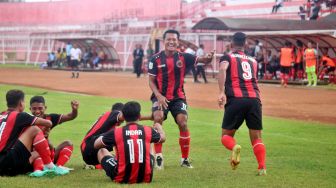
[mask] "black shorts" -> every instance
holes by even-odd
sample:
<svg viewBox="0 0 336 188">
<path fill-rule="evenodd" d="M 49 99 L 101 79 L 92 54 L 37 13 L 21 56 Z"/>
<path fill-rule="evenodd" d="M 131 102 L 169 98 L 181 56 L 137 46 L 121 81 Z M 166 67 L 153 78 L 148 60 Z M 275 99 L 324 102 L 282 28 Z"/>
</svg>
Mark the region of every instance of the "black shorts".
<svg viewBox="0 0 336 188">
<path fill-rule="evenodd" d="M 77 60 L 71 60 L 71 65 L 69 65 L 73 68 L 77 68 L 79 63 L 79 61 Z"/>
<path fill-rule="evenodd" d="M 255 98 L 229 98 L 225 106 L 225 111 L 222 126 L 223 129 L 231 130 L 238 129 L 244 121 L 245 120 L 248 128 L 250 129 L 257 130 L 262 130 L 262 106 L 260 100 Z"/>
<path fill-rule="evenodd" d="M 15 176 L 19 174 L 24 174 L 28 172 L 32 172 L 33 168 L 31 164 L 29 163 L 29 159 L 31 155 L 31 153 L 25 146 L 22 142 L 18 140 L 12 148 L 6 152 L 0 154 L 0 176 Z"/>
<path fill-rule="evenodd" d="M 115 178 L 118 174 L 118 161 L 114 158 L 116 157 L 110 156 L 106 156 L 102 159 L 101 164 L 107 176 L 114 180 Z M 150 156 L 150 162 L 151 172 L 150 183 L 152 180 L 153 175 L 154 161 L 154 157 L 151 153 Z M 142 181 L 144 180 L 140 181 L 138 182 L 144 182 Z"/>
<path fill-rule="evenodd" d="M 187 112 L 187 104 L 185 99 L 173 99 L 175 100 L 171 100 L 168 104 L 168 108 L 164 110 L 164 119 L 167 119 L 168 112 L 170 111 L 172 115 L 174 118 L 175 119 L 178 114 L 183 114 L 188 115 Z M 158 102 L 156 97 L 153 97 L 151 98 L 152 102 L 152 112 L 159 110 Z"/>
<path fill-rule="evenodd" d="M 97 157 L 98 149 L 94 149 L 94 143 L 96 139 L 97 138 L 94 137 L 87 139 L 85 143 L 86 143 L 85 149 L 82 152 L 82 156 L 85 163 L 89 165 L 95 165 L 99 164 L 98 158 Z"/>
<path fill-rule="evenodd" d="M 289 74 L 291 69 L 291 67 L 281 66 L 280 68 L 280 72 L 284 74 Z"/>
</svg>

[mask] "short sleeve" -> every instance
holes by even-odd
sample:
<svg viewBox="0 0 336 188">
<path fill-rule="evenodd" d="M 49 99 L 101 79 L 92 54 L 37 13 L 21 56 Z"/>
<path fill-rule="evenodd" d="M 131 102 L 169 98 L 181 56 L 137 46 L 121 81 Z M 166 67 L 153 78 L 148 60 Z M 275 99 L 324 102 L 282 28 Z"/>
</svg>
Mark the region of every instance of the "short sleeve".
<svg viewBox="0 0 336 188">
<path fill-rule="evenodd" d="M 190 70 L 192 67 L 193 66 L 196 64 L 196 56 L 188 53 L 183 53 L 183 54 L 185 61 L 186 66 L 186 70 Z"/>
<path fill-rule="evenodd" d="M 148 64 L 148 74 L 154 76 L 158 75 L 157 74 L 157 65 L 156 60 L 153 56 L 151 59 L 150 57 L 150 60 Z"/>
<path fill-rule="evenodd" d="M 154 143 L 152 142 L 157 143 L 161 140 L 161 136 L 155 129 L 151 128 L 152 130 L 152 136 L 151 143 Z"/>
<path fill-rule="evenodd" d="M 221 57 L 219 62 L 222 63 L 222 62 L 226 62 L 230 63 L 231 61 L 231 57 L 227 54 L 225 54 Z"/>
<path fill-rule="evenodd" d="M 60 124 L 60 122 L 62 115 L 60 114 L 49 114 L 46 119 L 50 120 L 52 123 L 52 127 L 50 128 L 53 128 Z"/>
<path fill-rule="evenodd" d="M 116 145 L 114 133 L 115 133 L 114 130 L 115 129 L 111 130 L 107 132 L 102 134 L 101 136 L 103 136 L 102 139 L 103 144 L 108 147 L 109 146 Z"/>
<path fill-rule="evenodd" d="M 107 123 L 112 126 L 118 123 L 119 121 L 119 119 L 118 119 L 121 112 L 116 110 L 114 112 L 113 110 L 107 119 L 106 122 Z"/>
<path fill-rule="evenodd" d="M 37 117 L 31 115 L 25 112 L 22 112 L 17 115 L 17 116 L 15 125 L 19 127 L 25 127 L 29 126 L 34 125 L 35 121 L 36 121 Z"/>
</svg>

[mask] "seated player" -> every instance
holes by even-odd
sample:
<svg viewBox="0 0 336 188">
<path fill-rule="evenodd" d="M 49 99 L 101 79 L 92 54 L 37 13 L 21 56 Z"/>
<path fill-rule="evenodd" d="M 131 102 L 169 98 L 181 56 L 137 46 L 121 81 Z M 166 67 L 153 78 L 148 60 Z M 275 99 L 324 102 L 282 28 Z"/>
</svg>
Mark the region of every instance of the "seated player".
<svg viewBox="0 0 336 188">
<path fill-rule="evenodd" d="M 163 131 L 162 126 L 158 123 L 154 123 L 154 129 L 150 127 L 140 125 L 137 123 L 140 118 L 140 114 L 141 108 L 139 103 L 132 101 L 125 104 L 122 110 L 123 115 L 126 121 L 126 125 L 122 127 L 118 127 L 99 136 L 94 143 L 94 149 L 99 149 L 98 154 L 98 159 L 106 173 L 112 180 L 118 183 L 139 183 L 144 182 L 149 184 L 152 180 L 153 174 L 154 156 L 150 153 L 151 147 L 151 143 L 161 143 L 165 141 L 165 134 Z M 111 148 L 116 146 L 116 158 L 105 148 Z"/>
<path fill-rule="evenodd" d="M 33 115 L 40 118 L 47 119 L 51 121 L 53 125 L 49 128 L 45 129 L 47 128 L 40 127 L 43 131 L 45 138 L 48 140 L 51 153 L 51 158 L 57 166 L 58 166 L 65 169 L 64 164 L 69 161 L 73 150 L 73 144 L 69 141 L 64 141 L 55 148 L 53 146 L 50 142 L 49 137 L 50 131 L 58 125 L 65 122 L 70 121 L 76 118 L 78 113 L 78 109 L 79 103 L 76 101 L 71 101 L 71 106 L 72 110 L 70 113 L 66 114 L 59 114 L 53 113 L 49 114 L 45 114 L 47 107 L 45 104 L 45 100 L 44 97 L 40 96 L 35 96 L 30 99 L 30 110 Z M 36 165 L 34 169 L 35 170 L 37 170 L 41 168 L 41 162 L 36 161 L 36 163 L 40 163 L 40 165 Z"/>
<path fill-rule="evenodd" d="M 335 64 L 334 60 L 327 56 L 323 56 L 321 60 L 321 62 L 322 62 L 320 67 L 319 74 L 318 74 L 320 79 L 322 80 L 323 79 L 325 74 L 327 74 L 329 77 L 329 83 L 333 83 L 335 78 L 335 68 L 336 62 Z"/>
<path fill-rule="evenodd" d="M 0 114 L 0 120 L 0 176 L 14 176 L 20 174 L 24 174 L 32 170 L 32 165 L 36 158 L 41 157 L 43 164 L 43 169 L 31 173 L 30 176 L 36 177 L 40 177 L 50 173 L 51 172 L 57 175 L 64 175 L 69 173 L 68 170 L 60 168 L 53 163 L 50 157 L 50 152 L 47 140 L 45 138 L 41 129 L 34 125 L 44 126 L 49 129 L 52 125 L 52 121 L 36 117 L 35 117 L 23 112 L 25 107 L 24 98 L 24 93 L 20 90 L 9 90 L 6 95 L 7 105 L 8 109 Z"/>
<path fill-rule="evenodd" d="M 88 132 L 84 138 L 81 144 L 81 150 L 83 159 L 86 164 L 85 168 L 90 167 L 88 168 L 93 168 L 89 166 L 87 165 L 93 165 L 97 168 L 101 168 L 99 162 L 97 158 L 98 149 L 94 149 L 94 143 L 98 136 L 120 125 L 124 120 L 124 118 L 122 112 L 121 112 L 124 105 L 121 103 L 116 103 L 112 106 L 112 110 L 106 112 L 101 116 L 99 118 Z M 150 120 L 151 118 L 152 117 L 145 116 L 140 118 L 143 120 Z M 113 148 L 108 148 L 109 152 L 113 150 Z"/>
</svg>

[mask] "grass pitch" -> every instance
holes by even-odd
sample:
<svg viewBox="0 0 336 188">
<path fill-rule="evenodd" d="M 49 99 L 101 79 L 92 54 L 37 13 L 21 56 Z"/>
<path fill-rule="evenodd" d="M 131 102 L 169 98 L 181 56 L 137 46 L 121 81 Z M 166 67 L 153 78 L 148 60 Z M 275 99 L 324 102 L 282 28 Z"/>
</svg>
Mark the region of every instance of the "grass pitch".
<svg viewBox="0 0 336 188">
<path fill-rule="evenodd" d="M 220 110 L 206 110 L 189 107 L 189 127 L 191 134 L 191 148 L 190 155 L 194 169 L 187 169 L 179 167 L 180 153 L 178 142 L 178 129 L 170 115 L 164 124 L 167 140 L 164 146 L 165 169 L 161 171 L 154 171 L 153 181 L 150 185 L 141 184 L 136 187 L 336 187 L 336 124 L 332 125 L 267 117 L 263 118 L 264 129 L 263 138 L 267 151 L 267 169 L 268 175 L 264 177 L 256 177 L 257 164 L 248 136 L 248 130 L 244 124 L 236 135 L 237 142 L 242 145 L 241 162 L 237 170 L 232 171 L 229 164 L 230 152 L 223 147 L 220 141 L 222 117 L 224 113 Z M 76 169 L 66 176 L 50 178 L 29 178 L 26 174 L 15 177 L 0 177 L 0 187 L 120 187 L 126 186 L 112 183 L 102 170 L 84 170 L 79 147 L 82 139 L 91 126 L 101 114 L 108 110 L 114 102 L 126 102 L 127 100 L 52 91 L 48 90 L 8 85 L 0 85 L 0 109 L 6 110 L 5 93 L 11 89 L 22 89 L 26 94 L 26 112 L 29 112 L 29 100 L 34 95 L 43 95 L 46 99 L 46 103 L 48 107 L 47 113 L 67 113 L 71 111 L 70 100 L 75 99 L 80 101 L 79 116 L 73 121 L 61 124 L 52 131 L 50 137 L 53 144 L 57 145 L 63 140 L 71 140 L 74 144 L 74 152 L 70 161 L 67 166 Z M 142 105 L 142 114 L 149 114 L 151 104 L 147 101 L 139 101 Z M 150 121 L 140 123 L 150 125 Z"/>
</svg>

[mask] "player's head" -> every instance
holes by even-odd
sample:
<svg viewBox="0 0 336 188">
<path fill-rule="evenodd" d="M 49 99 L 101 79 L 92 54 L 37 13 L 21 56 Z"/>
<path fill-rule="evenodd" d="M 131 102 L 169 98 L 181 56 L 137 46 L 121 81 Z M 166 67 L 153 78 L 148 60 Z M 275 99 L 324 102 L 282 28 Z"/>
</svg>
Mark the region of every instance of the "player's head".
<svg viewBox="0 0 336 188">
<path fill-rule="evenodd" d="M 285 43 L 286 48 L 287 47 L 291 47 L 291 43 L 287 41 Z"/>
<path fill-rule="evenodd" d="M 125 104 L 122 110 L 122 111 L 124 118 L 126 121 L 127 122 L 137 121 L 140 117 L 140 115 L 141 107 L 139 103 L 135 101 L 130 101 Z"/>
<path fill-rule="evenodd" d="M 115 103 L 114 105 L 113 103 L 112 110 L 112 111 L 116 111 L 114 110 L 118 111 L 122 111 L 122 110 L 124 106 L 124 104 L 122 103 Z"/>
<path fill-rule="evenodd" d="M 307 45 L 309 47 L 307 48 L 312 48 L 312 42 L 309 41 Z"/>
<path fill-rule="evenodd" d="M 47 106 L 45 106 L 45 101 L 44 97 L 40 96 L 35 96 L 30 99 L 30 110 L 33 115 L 38 117 L 44 115 L 45 111 L 47 108 Z"/>
<path fill-rule="evenodd" d="M 301 40 L 297 40 L 296 43 L 297 46 L 299 47 L 303 47 L 303 44 Z"/>
<path fill-rule="evenodd" d="M 201 43 L 199 47 L 203 49 L 204 49 L 204 45 L 202 44 Z"/>
<path fill-rule="evenodd" d="M 246 34 L 245 34 L 242 32 L 237 32 L 233 35 L 232 39 L 232 43 L 233 47 L 243 48 L 246 42 Z M 259 44 L 259 41 L 258 42 Z"/>
<path fill-rule="evenodd" d="M 164 44 L 165 46 L 165 50 L 172 51 L 176 51 L 179 44 L 180 33 L 178 31 L 171 29 L 167 30 L 166 30 L 163 35 Z"/>
<path fill-rule="evenodd" d="M 19 90 L 9 90 L 6 95 L 7 107 L 9 108 L 16 109 L 21 112 L 24 111 L 25 106 L 24 102 L 24 98 L 25 96 L 23 91 Z"/>
</svg>

